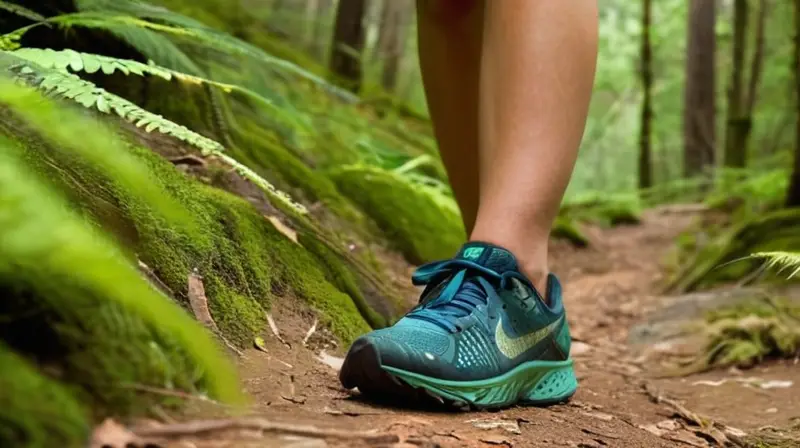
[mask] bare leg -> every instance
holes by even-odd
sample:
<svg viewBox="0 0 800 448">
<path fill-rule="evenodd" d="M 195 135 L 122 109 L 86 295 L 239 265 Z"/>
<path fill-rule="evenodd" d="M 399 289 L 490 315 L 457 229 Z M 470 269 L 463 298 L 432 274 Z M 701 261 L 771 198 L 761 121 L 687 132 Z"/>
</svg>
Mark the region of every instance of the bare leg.
<svg viewBox="0 0 800 448">
<path fill-rule="evenodd" d="M 547 274 L 547 244 L 551 228 L 573 169 L 587 114 L 596 64 L 598 24 L 596 0 L 495 0 L 486 2 L 483 54 L 480 85 L 480 206 L 471 239 L 497 244 L 510 250 L 520 261 L 523 270 L 542 292 Z"/>
<path fill-rule="evenodd" d="M 479 83 L 483 22 L 483 0 L 418 0 L 418 22 L 420 61 L 428 105 L 433 121 L 435 134 L 454 194 L 459 205 L 467 234 L 471 233 L 477 216 L 479 195 L 478 163 L 479 153 L 478 122 Z"/>
</svg>

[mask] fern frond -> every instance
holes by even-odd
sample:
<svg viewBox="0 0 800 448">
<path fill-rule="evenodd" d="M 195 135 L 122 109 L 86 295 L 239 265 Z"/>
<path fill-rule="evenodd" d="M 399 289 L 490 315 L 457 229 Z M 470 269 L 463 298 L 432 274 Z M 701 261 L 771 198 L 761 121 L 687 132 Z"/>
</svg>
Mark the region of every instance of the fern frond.
<svg viewBox="0 0 800 448">
<path fill-rule="evenodd" d="M 787 252 L 781 251 L 771 251 L 769 252 L 760 252 L 751 254 L 750 258 L 762 259 L 766 261 L 766 267 L 771 268 L 778 268 L 779 272 L 791 269 L 792 271 L 787 278 L 792 278 L 800 272 L 800 253 Z"/>
<path fill-rule="evenodd" d="M 12 3 L 5 1 L 0 0 L 0 9 L 1 9 L 36 22 L 45 21 L 47 18 L 36 12 L 22 6 Z"/>
<path fill-rule="evenodd" d="M 224 154 L 224 148 L 220 143 L 192 131 L 161 116 L 150 112 L 127 100 L 98 87 L 94 84 L 66 71 L 50 70 L 43 69 L 42 75 L 26 64 L 16 68 L 18 76 L 43 91 L 52 95 L 70 99 L 84 106 L 106 114 L 115 114 L 147 132 L 157 131 L 174 137 L 199 149 L 204 156 L 214 155 L 270 195 L 280 200 L 301 214 L 307 213 L 304 206 L 292 200 L 290 196 L 274 187 L 271 183 L 234 159 Z M 83 64 L 85 60 L 77 53 L 70 56 L 72 62 Z"/>
<path fill-rule="evenodd" d="M 113 113 L 148 132 L 157 131 L 174 137 L 199 149 L 203 155 L 221 152 L 225 149 L 217 142 L 192 131 L 184 126 L 177 124 L 159 115 L 154 114 L 123 98 L 113 94 L 75 75 L 66 72 L 52 71 L 43 75 L 37 87 L 46 92 L 73 100 L 87 108 L 92 108 L 107 114 Z M 26 69 L 22 68 L 20 73 L 24 73 Z"/>
<path fill-rule="evenodd" d="M 57 51 L 50 49 L 28 48 L 22 48 L 12 52 L 16 56 L 31 61 L 43 67 L 64 71 L 68 69 L 77 72 L 83 71 L 90 74 L 101 71 L 105 74 L 110 75 L 117 71 L 123 72 L 127 75 L 131 73 L 142 76 L 146 73 L 168 80 L 172 79 L 172 74 L 169 70 L 131 60 L 113 58 L 105 56 L 77 52 L 71 49 Z"/>
<path fill-rule="evenodd" d="M 14 55 L 30 61 L 44 67 L 64 71 L 68 68 L 74 72 L 83 71 L 90 74 L 100 71 L 108 76 L 118 71 L 128 75 L 133 74 L 141 76 L 150 75 L 169 80 L 176 79 L 186 83 L 200 85 L 206 84 L 217 88 L 226 93 L 237 92 L 271 108 L 274 104 L 268 99 L 245 88 L 236 85 L 223 83 L 159 66 L 152 62 L 146 64 L 132 60 L 115 58 L 101 55 L 77 52 L 71 49 L 57 51 L 50 49 L 28 48 L 22 48 L 12 52 Z"/>
<path fill-rule="evenodd" d="M 172 18 L 171 24 L 154 23 L 143 18 L 121 14 L 116 7 L 109 10 L 96 5 L 91 11 L 59 15 L 33 26 L 14 31 L 13 35 L 20 36 L 31 28 L 40 24 L 55 24 L 65 27 L 80 26 L 90 28 L 105 29 L 133 46 L 147 57 L 171 68 L 200 76 L 204 72 L 169 39 L 164 34 L 201 43 L 210 48 L 251 58 L 293 74 L 312 82 L 345 101 L 356 102 L 359 98 L 348 91 L 333 85 L 323 78 L 308 71 L 293 63 L 271 55 L 256 47 L 233 37 L 206 27 L 194 25 L 184 20 L 178 20 L 176 14 L 163 14 L 144 13 L 142 17 Z"/>
</svg>

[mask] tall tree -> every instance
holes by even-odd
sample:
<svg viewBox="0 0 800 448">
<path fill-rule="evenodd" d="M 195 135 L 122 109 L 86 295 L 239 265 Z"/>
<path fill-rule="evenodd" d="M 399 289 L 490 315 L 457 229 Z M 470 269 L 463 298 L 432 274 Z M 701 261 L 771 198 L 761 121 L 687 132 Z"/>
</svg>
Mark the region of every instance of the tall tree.
<svg viewBox="0 0 800 448">
<path fill-rule="evenodd" d="M 757 21 L 757 27 L 754 39 L 749 81 L 746 91 L 744 85 L 746 72 L 745 65 L 747 27 L 749 22 L 749 7 L 748 0 L 735 0 L 733 16 L 733 34 L 731 79 L 728 92 L 728 113 L 726 121 L 725 155 L 724 160 L 725 166 L 736 167 L 745 167 L 747 159 L 747 144 L 752 127 L 752 118 L 763 62 L 765 28 L 767 4 L 766 0 L 760 0 Z"/>
<path fill-rule="evenodd" d="M 366 0 L 340 0 L 337 6 L 330 62 L 330 70 L 339 77 L 343 85 L 354 92 L 359 92 L 361 85 L 362 79 L 362 63 L 361 59 L 365 41 L 365 33 L 363 25 L 363 20 L 366 9 Z"/>
<path fill-rule="evenodd" d="M 311 39 L 312 43 L 311 53 L 319 62 L 324 62 L 327 48 L 330 41 L 329 24 L 330 11 L 332 4 L 332 0 L 308 0 L 316 2 L 316 14 L 314 18 L 313 31 Z"/>
<path fill-rule="evenodd" d="M 716 9 L 715 0 L 690 0 L 689 5 L 686 68 L 683 121 L 684 133 L 684 173 L 687 177 L 702 174 L 714 165 L 715 155 L 715 56 L 716 45 L 715 28 Z"/>
<path fill-rule="evenodd" d="M 794 52 L 793 63 L 791 69 L 794 74 L 795 88 L 795 106 L 796 110 L 795 115 L 795 149 L 793 169 L 787 194 L 786 205 L 789 207 L 796 207 L 800 206 L 800 0 L 794 0 Z"/>
<path fill-rule="evenodd" d="M 378 40 L 378 51 L 384 62 L 381 80 L 382 85 L 386 91 L 392 92 L 396 91 L 398 73 L 405 49 L 408 25 L 410 18 L 412 7 L 408 0 L 386 0 L 384 4 L 380 22 L 380 32 Z"/>
<path fill-rule="evenodd" d="M 743 81 L 745 69 L 744 63 L 745 59 L 747 26 L 749 13 L 748 0 L 735 0 L 733 11 L 733 30 L 732 57 L 731 79 L 728 91 L 728 103 L 725 144 L 724 162 L 725 166 L 741 167 L 745 166 L 745 149 L 741 142 L 742 135 L 745 127 L 749 127 L 749 122 L 744 115 L 743 90 Z"/>
<path fill-rule="evenodd" d="M 652 164 L 651 123 L 653 114 L 652 107 L 652 85 L 653 81 L 652 54 L 650 35 L 652 8 L 651 0 L 643 0 L 641 52 L 641 78 L 643 93 L 643 99 L 641 109 L 640 148 L 639 159 L 639 188 L 644 189 L 652 186 Z"/>
</svg>

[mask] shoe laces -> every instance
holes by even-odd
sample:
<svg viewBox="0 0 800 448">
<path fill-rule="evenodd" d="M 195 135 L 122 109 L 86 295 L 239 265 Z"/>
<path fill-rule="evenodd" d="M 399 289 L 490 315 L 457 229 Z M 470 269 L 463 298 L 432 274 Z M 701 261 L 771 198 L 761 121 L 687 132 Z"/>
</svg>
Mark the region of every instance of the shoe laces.
<svg viewBox="0 0 800 448">
<path fill-rule="evenodd" d="M 431 322 L 452 333 L 458 332 L 462 329 L 455 321 L 474 312 L 479 305 L 487 305 L 489 296 L 496 295 L 496 288 L 505 289 L 512 278 L 516 278 L 528 285 L 528 280 L 520 273 L 516 271 L 508 271 L 500 273 L 472 261 L 461 259 L 454 259 L 444 261 L 429 263 L 419 267 L 412 277 L 412 282 L 416 285 L 429 285 L 439 281 L 447 281 L 446 285 L 437 296 L 427 299 L 410 312 L 407 317 Z"/>
</svg>

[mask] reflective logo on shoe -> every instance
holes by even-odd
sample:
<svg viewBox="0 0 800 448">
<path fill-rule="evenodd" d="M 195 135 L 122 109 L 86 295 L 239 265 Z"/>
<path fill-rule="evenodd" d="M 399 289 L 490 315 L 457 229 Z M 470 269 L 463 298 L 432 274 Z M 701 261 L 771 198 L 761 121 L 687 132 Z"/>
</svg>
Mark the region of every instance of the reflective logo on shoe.
<svg viewBox="0 0 800 448">
<path fill-rule="evenodd" d="M 462 256 L 466 259 L 471 260 L 475 260 L 479 258 L 482 253 L 484 249 L 483 247 L 470 247 L 465 249 Z"/>
<path fill-rule="evenodd" d="M 496 329 L 495 336 L 496 343 L 500 351 L 509 359 L 513 359 L 521 355 L 543 340 L 557 329 L 565 316 L 562 315 L 555 321 L 545 327 L 523 336 L 516 338 L 510 337 L 503 328 L 502 322 L 499 318 Z"/>
</svg>

